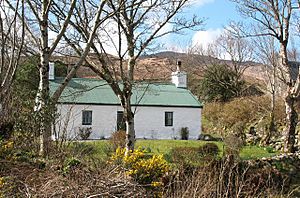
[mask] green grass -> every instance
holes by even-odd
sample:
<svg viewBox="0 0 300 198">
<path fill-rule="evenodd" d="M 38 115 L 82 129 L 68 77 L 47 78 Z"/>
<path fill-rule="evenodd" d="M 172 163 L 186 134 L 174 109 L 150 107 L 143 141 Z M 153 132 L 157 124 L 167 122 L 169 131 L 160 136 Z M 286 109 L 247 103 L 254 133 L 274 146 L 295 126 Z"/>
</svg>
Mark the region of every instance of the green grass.
<svg viewBox="0 0 300 198">
<path fill-rule="evenodd" d="M 209 141 L 186 140 L 136 140 L 136 148 L 141 147 L 147 150 L 151 154 L 166 154 L 170 152 L 173 148 L 178 147 L 198 147 L 207 143 Z M 271 149 L 268 149 L 256 146 L 246 146 L 241 149 L 240 156 L 243 159 L 256 159 L 266 157 L 270 157 L 275 155 L 279 153 L 268 151 Z M 83 143 L 84 144 L 92 145 L 95 150 L 95 157 L 102 158 L 107 157 L 111 148 L 109 141 L 105 140 L 101 140 L 97 141 L 91 141 Z M 213 142 L 218 146 L 221 152 L 220 154 L 222 157 L 223 149 L 223 142 Z"/>
<path fill-rule="evenodd" d="M 257 159 L 265 157 L 271 157 L 277 154 L 279 154 L 279 152 L 271 151 L 271 149 L 266 147 L 250 146 L 246 146 L 244 147 L 243 147 L 240 153 L 240 157 L 243 159 L 247 160 L 248 159 Z"/>
</svg>

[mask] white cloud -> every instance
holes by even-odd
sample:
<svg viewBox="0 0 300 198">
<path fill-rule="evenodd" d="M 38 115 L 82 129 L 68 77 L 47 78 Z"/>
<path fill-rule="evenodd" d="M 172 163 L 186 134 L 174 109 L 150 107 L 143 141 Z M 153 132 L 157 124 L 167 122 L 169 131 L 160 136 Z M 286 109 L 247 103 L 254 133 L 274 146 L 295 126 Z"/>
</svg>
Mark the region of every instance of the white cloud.
<svg viewBox="0 0 300 198">
<path fill-rule="evenodd" d="M 212 3 L 216 0 L 191 0 L 191 4 L 198 6 L 202 6 L 209 3 Z"/>
<path fill-rule="evenodd" d="M 210 44 L 214 43 L 217 38 L 222 34 L 223 30 L 224 29 L 209 29 L 205 31 L 199 31 L 195 33 L 192 39 L 192 45 L 195 46 L 200 46 L 206 49 L 209 45 Z"/>
</svg>

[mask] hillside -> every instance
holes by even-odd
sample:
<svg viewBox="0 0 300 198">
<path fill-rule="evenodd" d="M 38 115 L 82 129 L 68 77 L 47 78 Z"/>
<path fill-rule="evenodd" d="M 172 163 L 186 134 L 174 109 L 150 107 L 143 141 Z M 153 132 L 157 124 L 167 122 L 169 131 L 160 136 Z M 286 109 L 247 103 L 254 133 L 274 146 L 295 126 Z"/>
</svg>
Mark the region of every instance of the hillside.
<svg viewBox="0 0 300 198">
<path fill-rule="evenodd" d="M 180 53 L 178 52 L 167 51 L 154 54 L 141 56 L 138 60 L 135 72 L 135 76 L 136 80 L 148 80 L 169 81 L 171 72 L 176 70 L 176 64 L 177 60 L 181 60 L 182 64 L 182 70 L 186 71 L 188 74 L 193 75 L 193 78 L 201 78 L 202 72 L 204 67 L 210 64 L 224 64 L 231 65 L 230 61 L 226 60 L 220 60 L 212 57 L 195 54 Z M 244 67 L 249 67 L 244 71 L 245 78 L 253 82 L 258 80 L 260 81 L 264 79 L 262 70 L 261 65 L 256 63 L 251 62 L 249 63 L 244 63 Z M 82 65 L 78 71 L 76 76 L 86 78 L 97 78 L 96 74 L 87 67 L 88 66 Z M 67 58 L 65 57 L 57 57 L 52 58 L 53 61 L 59 61 L 71 66 L 75 64 L 77 60 L 76 57 Z M 113 59 L 117 59 L 115 57 L 111 56 Z"/>
</svg>

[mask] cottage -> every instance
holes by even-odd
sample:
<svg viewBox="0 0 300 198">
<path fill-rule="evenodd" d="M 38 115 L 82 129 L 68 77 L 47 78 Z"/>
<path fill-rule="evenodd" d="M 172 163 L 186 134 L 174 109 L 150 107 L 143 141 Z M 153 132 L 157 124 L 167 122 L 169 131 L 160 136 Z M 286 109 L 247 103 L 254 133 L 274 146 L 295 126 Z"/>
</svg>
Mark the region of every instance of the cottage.
<svg viewBox="0 0 300 198">
<path fill-rule="evenodd" d="M 136 138 L 153 139 L 180 139 L 180 129 L 187 127 L 189 131 L 189 139 L 197 139 L 201 132 L 201 115 L 202 105 L 192 93 L 187 88 L 187 76 L 185 72 L 181 72 L 179 67 L 177 71 L 172 73 L 172 83 L 152 82 L 141 82 L 135 83 L 132 98 L 133 110 L 135 114 L 135 126 Z M 118 99 L 106 81 L 97 79 L 77 78 L 73 78 L 69 83 L 59 100 L 57 107 L 59 118 L 56 124 L 54 132 L 55 138 L 66 137 L 69 139 L 77 138 L 78 139 L 83 138 L 94 139 L 109 138 L 114 131 L 124 128 L 123 115 L 123 110 Z M 55 90 L 63 80 L 62 78 L 54 78 L 53 67 L 50 67 L 51 80 L 50 81 L 50 90 Z M 82 137 L 82 132 L 87 133 L 87 137 Z"/>
</svg>

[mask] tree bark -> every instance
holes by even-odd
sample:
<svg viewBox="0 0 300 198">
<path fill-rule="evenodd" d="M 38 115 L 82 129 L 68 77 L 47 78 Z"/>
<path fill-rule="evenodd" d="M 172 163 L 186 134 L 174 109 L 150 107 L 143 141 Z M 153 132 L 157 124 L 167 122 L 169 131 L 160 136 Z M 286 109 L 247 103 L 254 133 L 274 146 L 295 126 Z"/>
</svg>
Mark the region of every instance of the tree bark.
<svg viewBox="0 0 300 198">
<path fill-rule="evenodd" d="M 47 105 L 49 105 L 49 77 L 48 79 L 49 71 L 49 59 L 50 53 L 49 55 L 48 36 L 48 15 L 47 8 L 49 3 L 48 0 L 44 0 L 42 4 L 41 18 L 40 25 L 41 36 L 40 40 L 41 46 L 40 58 L 39 71 L 39 75 L 40 77 L 38 91 L 36 97 L 35 105 L 34 110 L 39 114 L 40 120 L 40 132 L 39 139 L 40 143 L 39 156 L 43 156 L 48 153 L 49 144 L 51 137 L 51 121 L 47 119 L 46 110 Z"/>
<path fill-rule="evenodd" d="M 134 121 L 134 114 L 132 111 L 131 107 L 130 96 L 126 98 L 125 99 L 125 106 L 123 107 L 124 109 L 124 116 L 126 127 L 126 151 L 125 155 L 128 155 L 128 153 L 134 150 L 135 138 Z"/>
<path fill-rule="evenodd" d="M 287 126 L 285 130 L 283 135 L 284 137 L 284 152 L 289 153 L 293 153 L 296 151 L 295 146 L 295 134 L 296 128 L 298 121 L 298 115 L 295 109 L 295 107 L 294 105 L 296 101 L 295 98 L 294 98 L 289 95 L 288 94 L 285 98 L 286 117 Z"/>
</svg>

